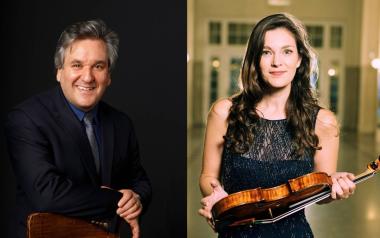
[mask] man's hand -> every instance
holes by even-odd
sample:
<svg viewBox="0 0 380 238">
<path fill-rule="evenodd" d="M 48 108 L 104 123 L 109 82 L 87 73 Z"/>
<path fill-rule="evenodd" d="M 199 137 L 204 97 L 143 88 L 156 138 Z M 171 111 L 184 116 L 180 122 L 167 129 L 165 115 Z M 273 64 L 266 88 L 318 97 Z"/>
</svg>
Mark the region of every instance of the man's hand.
<svg viewBox="0 0 380 238">
<path fill-rule="evenodd" d="M 132 234 L 132 238 L 139 238 L 140 236 L 140 229 L 138 221 L 138 218 L 134 218 L 136 219 L 125 219 L 126 221 L 130 226 Z"/>
<path fill-rule="evenodd" d="M 121 199 L 119 200 L 118 205 L 119 208 L 117 209 L 116 213 L 126 221 L 129 225 L 131 229 L 132 234 L 132 238 L 139 238 L 140 236 L 140 229 L 138 219 L 138 217 L 141 213 L 142 209 L 142 205 L 140 200 L 140 196 L 136 193 L 129 189 L 123 189 L 119 190 L 123 195 Z M 105 186 L 101 186 L 101 188 L 110 189 L 112 188 L 110 188 Z"/>
<path fill-rule="evenodd" d="M 123 194 L 123 196 L 118 203 L 118 207 L 119 207 L 116 212 L 119 216 L 123 218 L 129 223 L 128 221 L 132 221 L 135 219 L 137 220 L 138 216 L 141 214 L 142 210 L 142 205 L 140 200 L 140 196 L 136 193 L 129 189 L 123 189 L 118 191 Z"/>
</svg>

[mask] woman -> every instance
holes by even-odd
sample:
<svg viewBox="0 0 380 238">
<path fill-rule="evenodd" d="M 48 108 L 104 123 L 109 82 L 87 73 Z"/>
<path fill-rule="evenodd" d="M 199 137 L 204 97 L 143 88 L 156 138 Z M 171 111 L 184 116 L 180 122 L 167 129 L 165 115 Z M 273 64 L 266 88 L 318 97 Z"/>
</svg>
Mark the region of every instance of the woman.
<svg viewBox="0 0 380 238">
<path fill-rule="evenodd" d="M 276 14 L 264 18 L 255 26 L 249 40 L 241 72 L 243 90 L 231 98 L 219 100 L 213 105 L 208 116 L 205 139 L 203 165 L 200 181 L 201 192 L 205 196 L 200 203 L 204 206 L 198 211 L 213 227 L 210 210 L 215 203 L 228 194 L 258 187 L 267 188 L 286 183 L 288 179 L 297 177 L 315 171 L 321 171 L 331 175 L 333 183 L 330 200 L 346 198 L 355 191 L 354 175 L 349 173 L 336 172 L 339 142 L 339 128 L 336 118 L 331 111 L 319 107 L 312 90 L 310 79 L 316 72 L 312 64 L 317 60 L 307 40 L 307 35 L 303 25 L 294 17 L 288 14 Z M 219 232 L 219 237 L 314 237 L 303 210 L 270 225 L 254 225 L 231 228 Z"/>
</svg>

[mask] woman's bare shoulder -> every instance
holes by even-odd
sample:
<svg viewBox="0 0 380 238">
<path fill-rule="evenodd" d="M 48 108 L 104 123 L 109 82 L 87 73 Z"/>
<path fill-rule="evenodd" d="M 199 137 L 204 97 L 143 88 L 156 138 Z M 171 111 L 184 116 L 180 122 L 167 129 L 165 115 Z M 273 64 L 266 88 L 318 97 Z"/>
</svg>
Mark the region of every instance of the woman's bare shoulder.
<svg viewBox="0 0 380 238">
<path fill-rule="evenodd" d="M 231 106 L 232 106 L 232 102 L 230 98 L 223 98 L 218 100 L 211 106 L 210 113 L 211 114 L 216 115 L 221 118 L 223 119 L 227 119 L 228 115 L 229 115 Z"/>
<path fill-rule="evenodd" d="M 331 111 L 327 109 L 322 109 L 324 108 L 320 109 L 317 116 L 316 125 L 316 130 L 317 132 L 330 134 L 331 133 L 337 135 L 339 135 L 339 123 L 334 113 Z"/>
<path fill-rule="evenodd" d="M 333 112 L 327 109 L 322 108 L 322 109 L 319 110 L 317 117 L 317 122 L 319 122 L 325 124 L 325 125 L 338 126 L 338 124 L 339 124 L 335 115 Z"/>
</svg>

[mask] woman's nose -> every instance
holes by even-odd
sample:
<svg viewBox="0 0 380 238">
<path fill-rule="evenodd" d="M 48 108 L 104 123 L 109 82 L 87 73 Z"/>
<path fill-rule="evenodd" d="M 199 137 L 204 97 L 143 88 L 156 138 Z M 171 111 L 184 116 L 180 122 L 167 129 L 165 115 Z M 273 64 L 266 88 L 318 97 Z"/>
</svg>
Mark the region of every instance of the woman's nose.
<svg viewBox="0 0 380 238">
<path fill-rule="evenodd" d="M 281 65 L 282 63 L 281 56 L 278 54 L 273 54 L 271 65 L 273 67 L 277 67 Z"/>
</svg>

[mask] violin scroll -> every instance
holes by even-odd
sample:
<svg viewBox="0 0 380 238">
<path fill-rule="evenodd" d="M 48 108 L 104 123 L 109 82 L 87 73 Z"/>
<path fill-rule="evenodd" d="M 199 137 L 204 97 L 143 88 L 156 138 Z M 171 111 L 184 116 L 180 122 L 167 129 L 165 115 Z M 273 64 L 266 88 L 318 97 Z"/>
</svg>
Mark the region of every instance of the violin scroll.
<svg viewBox="0 0 380 238">
<path fill-rule="evenodd" d="M 375 171 L 379 170 L 380 159 L 380 155 L 379 158 L 377 160 L 373 161 L 372 162 L 368 164 L 367 168 L 371 170 Z"/>
</svg>

